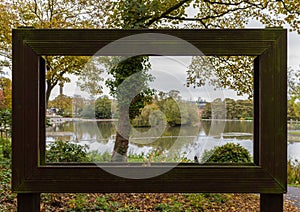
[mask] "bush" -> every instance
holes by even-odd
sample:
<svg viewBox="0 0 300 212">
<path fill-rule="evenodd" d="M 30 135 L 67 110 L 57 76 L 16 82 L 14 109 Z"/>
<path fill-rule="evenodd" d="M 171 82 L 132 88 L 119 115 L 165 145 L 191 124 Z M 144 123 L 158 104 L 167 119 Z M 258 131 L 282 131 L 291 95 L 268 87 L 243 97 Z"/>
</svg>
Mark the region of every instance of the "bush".
<svg viewBox="0 0 300 212">
<path fill-rule="evenodd" d="M 299 185 L 300 185 L 300 162 L 299 164 L 298 160 L 293 161 L 289 160 L 287 166 L 288 183 L 288 184 Z"/>
<path fill-rule="evenodd" d="M 87 152 L 87 147 L 86 145 L 84 146 L 66 141 L 62 141 L 60 140 L 55 142 L 48 145 L 46 153 L 46 162 L 84 162 L 88 161 Z"/>
<path fill-rule="evenodd" d="M 3 160 L 4 159 L 11 159 L 11 152 L 12 152 L 11 148 L 12 148 L 11 144 L 11 140 L 7 138 L 0 138 L 0 148 L 2 152 L 0 154 L 2 153 Z"/>
<path fill-rule="evenodd" d="M 248 163 L 252 162 L 252 160 L 249 151 L 240 145 L 241 144 L 228 143 L 222 146 L 218 146 L 211 150 L 206 150 L 203 155 L 201 159 L 201 162 L 212 163 L 216 162 L 223 163 Z"/>
</svg>

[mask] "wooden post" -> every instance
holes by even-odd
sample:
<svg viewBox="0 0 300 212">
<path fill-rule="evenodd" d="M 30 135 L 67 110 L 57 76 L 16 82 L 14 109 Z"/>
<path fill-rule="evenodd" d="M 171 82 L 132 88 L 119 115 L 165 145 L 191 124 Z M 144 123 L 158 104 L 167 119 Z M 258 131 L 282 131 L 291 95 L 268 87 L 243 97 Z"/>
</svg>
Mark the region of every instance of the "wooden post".
<svg viewBox="0 0 300 212">
<path fill-rule="evenodd" d="M 260 211 L 263 212 L 271 212 L 269 211 L 276 212 L 283 212 L 283 194 L 260 194 Z"/>
<path fill-rule="evenodd" d="M 20 212 L 39 212 L 40 210 L 40 193 L 28 193 L 24 194 L 18 193 L 17 198 L 17 211 Z"/>
</svg>

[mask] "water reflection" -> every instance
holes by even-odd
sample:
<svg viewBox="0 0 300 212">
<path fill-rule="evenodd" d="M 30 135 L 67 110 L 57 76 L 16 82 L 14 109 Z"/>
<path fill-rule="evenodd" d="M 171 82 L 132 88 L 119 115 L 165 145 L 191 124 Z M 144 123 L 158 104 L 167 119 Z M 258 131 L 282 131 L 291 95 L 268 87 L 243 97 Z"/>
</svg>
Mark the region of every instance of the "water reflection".
<svg viewBox="0 0 300 212">
<path fill-rule="evenodd" d="M 152 128 L 150 132 L 149 128 L 134 128 L 136 133 L 132 133 L 129 140 L 130 140 L 128 154 L 133 154 L 137 155 L 142 154 L 146 155 L 153 151 L 161 151 L 165 154 L 178 155 L 193 160 L 195 154 L 199 159 L 204 151 L 211 149 L 215 146 L 224 144 L 229 142 L 238 143 L 247 149 L 253 155 L 253 121 L 226 121 L 224 131 L 222 132 L 212 131 L 212 122 L 208 120 L 202 120 L 199 126 L 167 127 L 162 133 L 160 129 Z M 95 150 L 101 153 L 111 153 L 113 148 L 116 129 L 116 122 L 100 121 L 90 121 L 74 120 L 74 121 L 57 124 L 47 129 L 47 142 L 52 142 L 56 140 L 67 140 L 88 145 L 91 151 Z M 289 158 L 296 159 L 300 159 L 300 142 L 288 142 L 288 150 Z M 222 120 L 214 122 L 214 124 L 222 124 Z"/>
</svg>

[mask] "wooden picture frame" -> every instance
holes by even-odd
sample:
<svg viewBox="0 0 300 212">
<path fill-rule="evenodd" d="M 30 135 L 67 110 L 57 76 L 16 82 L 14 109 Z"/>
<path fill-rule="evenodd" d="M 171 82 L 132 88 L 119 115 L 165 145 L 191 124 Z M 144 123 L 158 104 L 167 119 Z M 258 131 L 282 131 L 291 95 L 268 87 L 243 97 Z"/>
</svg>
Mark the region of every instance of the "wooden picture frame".
<svg viewBox="0 0 300 212">
<path fill-rule="evenodd" d="M 185 29 L 167 30 L 151 30 L 73 29 L 45 29 L 19 28 L 13 30 L 13 127 L 12 131 L 13 153 L 12 167 L 13 173 L 12 190 L 20 194 L 24 193 L 73 192 L 193 192 L 199 193 L 203 192 L 250 193 L 259 193 L 268 200 L 274 193 L 276 198 L 282 199 L 282 195 L 287 189 L 287 176 L 286 172 L 287 160 L 286 98 L 287 81 L 287 30 L 280 28 L 254 29 L 190 30 Z M 189 42 L 201 50 L 206 56 L 233 56 L 237 55 L 256 56 L 254 67 L 254 166 L 206 165 L 180 164 L 166 173 L 156 177 L 145 179 L 126 179 L 108 173 L 94 164 L 62 164 L 58 166 L 45 164 L 45 63 L 41 56 L 48 55 L 94 55 L 101 47 L 120 38 L 139 33 L 160 33 L 174 36 Z M 133 166 L 125 167 L 111 164 L 111 169 L 127 169 L 131 172 L 144 170 L 145 172 L 160 168 L 160 166 L 145 167 Z M 167 43 L 153 42 L 153 45 L 171 45 Z M 181 55 L 180 52 L 170 52 L 170 55 Z"/>
</svg>

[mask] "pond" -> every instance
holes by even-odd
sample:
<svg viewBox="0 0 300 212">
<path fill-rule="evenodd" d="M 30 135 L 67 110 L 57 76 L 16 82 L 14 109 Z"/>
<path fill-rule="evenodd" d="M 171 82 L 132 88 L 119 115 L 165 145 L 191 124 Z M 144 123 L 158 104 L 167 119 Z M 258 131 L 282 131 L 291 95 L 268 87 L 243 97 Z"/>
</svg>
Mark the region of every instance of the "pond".
<svg viewBox="0 0 300 212">
<path fill-rule="evenodd" d="M 201 157 L 205 150 L 208 150 L 216 146 L 222 145 L 229 142 L 238 143 L 247 149 L 253 154 L 253 121 L 242 121 L 232 120 L 220 121 L 203 120 L 196 126 L 168 127 L 134 128 L 131 133 L 128 154 L 141 155 L 146 155 L 154 151 L 159 151 L 171 157 L 184 157 L 193 161 L 194 156 Z M 78 143 L 88 145 L 89 151 L 97 151 L 100 153 L 112 153 L 117 125 L 116 121 L 104 121 L 73 119 L 61 123 L 57 123 L 47 129 L 46 136 L 47 134 L 46 142 L 49 143 L 58 140 L 67 140 Z M 300 132 L 300 125 L 289 125 L 289 129 L 293 134 L 289 133 L 288 146 L 288 159 L 300 160 Z"/>
</svg>

